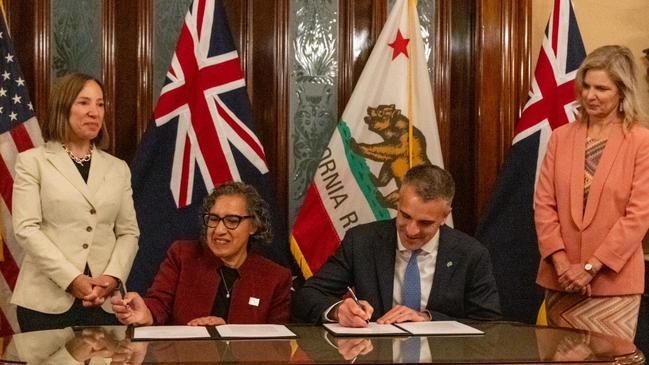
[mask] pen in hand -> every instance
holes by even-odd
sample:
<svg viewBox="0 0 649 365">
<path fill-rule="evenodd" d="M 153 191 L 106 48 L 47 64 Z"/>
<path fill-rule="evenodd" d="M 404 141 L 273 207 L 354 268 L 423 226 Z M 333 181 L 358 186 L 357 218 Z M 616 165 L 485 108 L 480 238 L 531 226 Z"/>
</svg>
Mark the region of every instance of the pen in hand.
<svg viewBox="0 0 649 365">
<path fill-rule="evenodd" d="M 122 282 L 120 280 L 116 289 L 117 290 L 119 291 L 119 294 L 122 300 L 123 305 L 129 309 L 130 310 L 129 302 L 131 301 L 126 298 L 126 294 L 127 294 L 124 286 Z"/>
<path fill-rule="evenodd" d="M 123 300 L 126 296 L 126 292 L 123 284 L 120 279 L 118 285 L 118 289 L 120 294 Z"/>
<path fill-rule="evenodd" d="M 351 296 L 351 297 L 356 304 L 364 310 L 364 309 L 363 305 L 359 302 L 359 300 L 352 289 L 348 286 L 347 285 L 347 289 Z M 369 325 L 369 320 L 367 320 L 366 321 Z"/>
</svg>

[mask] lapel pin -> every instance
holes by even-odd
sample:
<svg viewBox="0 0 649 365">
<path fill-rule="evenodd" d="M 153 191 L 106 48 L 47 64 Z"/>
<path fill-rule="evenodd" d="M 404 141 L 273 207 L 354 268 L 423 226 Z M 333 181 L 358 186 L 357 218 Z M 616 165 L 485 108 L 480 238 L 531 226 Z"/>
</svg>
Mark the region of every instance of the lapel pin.
<svg viewBox="0 0 649 365">
<path fill-rule="evenodd" d="M 446 265 L 446 266 L 450 268 L 451 267 L 453 266 L 453 262 L 452 261 L 448 261 Z"/>
<path fill-rule="evenodd" d="M 250 296 L 248 304 L 252 306 L 254 306 L 258 307 L 260 303 L 260 299 L 259 298 L 251 297 Z"/>
</svg>

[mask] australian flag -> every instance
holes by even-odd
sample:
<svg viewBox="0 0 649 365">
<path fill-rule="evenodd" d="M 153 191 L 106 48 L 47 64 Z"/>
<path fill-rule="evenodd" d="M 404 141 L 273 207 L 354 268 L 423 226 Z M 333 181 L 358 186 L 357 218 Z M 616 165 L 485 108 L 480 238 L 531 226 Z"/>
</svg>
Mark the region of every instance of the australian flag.
<svg viewBox="0 0 649 365">
<path fill-rule="evenodd" d="M 528 101 L 516 126 L 513 144 L 501 172 L 493 194 L 477 230 L 476 237 L 489 248 L 498 285 L 503 313 L 506 319 L 534 323 L 543 297 L 543 292 L 535 283 L 540 258 L 534 221 L 533 198 L 538 174 L 552 129 L 575 120 L 576 97 L 574 81 L 577 69 L 585 57 L 585 50 L 571 2 L 567 0 L 555 0 L 536 67 Z"/>
<path fill-rule="evenodd" d="M 158 103 L 154 112 L 154 119 L 144 135 L 132 165 L 134 200 L 141 234 L 139 251 L 129 278 L 129 290 L 143 292 L 149 287 L 170 244 L 176 239 L 198 239 L 200 226 L 198 215 L 203 197 L 218 184 L 230 181 L 243 181 L 253 185 L 273 208 L 275 197 L 271 194 L 264 149 L 254 131 L 250 107 L 239 57 L 234 45 L 221 0 L 195 0 L 186 16 Z M 279 216 L 275 213 L 273 225 L 274 241 L 265 254 L 275 261 L 287 267 L 289 254 L 286 228 Z"/>
</svg>

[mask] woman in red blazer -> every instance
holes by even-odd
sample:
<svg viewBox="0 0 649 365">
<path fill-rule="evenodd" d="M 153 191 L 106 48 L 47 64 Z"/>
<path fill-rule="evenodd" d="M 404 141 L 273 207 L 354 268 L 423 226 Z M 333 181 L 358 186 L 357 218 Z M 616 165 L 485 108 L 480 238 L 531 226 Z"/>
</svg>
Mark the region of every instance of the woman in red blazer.
<svg viewBox="0 0 649 365">
<path fill-rule="evenodd" d="M 619 46 L 606 46 L 597 49 L 587 56 L 577 73 L 576 86 L 580 112 L 578 121 L 558 128 L 552 134 L 540 173 L 535 196 L 535 220 L 541 258 L 537 283 L 546 289 L 546 306 L 549 325 L 579 328 L 606 333 L 633 340 L 637 324 L 641 295 L 644 289 L 644 266 L 642 240 L 649 226 L 649 131 L 641 122 L 643 115 L 639 108 L 633 56 L 628 48 Z"/>
<path fill-rule="evenodd" d="M 119 321 L 124 324 L 146 325 L 185 324 L 202 326 L 207 325 L 257 323 L 286 323 L 289 319 L 291 276 L 289 270 L 249 251 L 250 244 L 268 242 L 271 238 L 269 213 L 266 204 L 252 186 L 237 181 L 218 186 L 204 201 L 201 217 L 203 224 L 200 241 L 177 241 L 170 248 L 151 287 L 143 298 L 133 292 L 128 292 L 123 300 L 116 297 L 112 299 L 113 308 Z"/>
</svg>

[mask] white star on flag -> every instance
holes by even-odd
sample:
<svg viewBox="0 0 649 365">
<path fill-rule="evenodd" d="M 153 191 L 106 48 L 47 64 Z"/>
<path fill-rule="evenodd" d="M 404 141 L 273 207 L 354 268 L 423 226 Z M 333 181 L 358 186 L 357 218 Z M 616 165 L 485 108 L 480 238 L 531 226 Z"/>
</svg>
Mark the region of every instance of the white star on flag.
<svg viewBox="0 0 649 365">
<path fill-rule="evenodd" d="M 15 80 L 18 86 L 24 86 L 25 84 L 25 80 L 19 77 L 19 78 Z"/>
<path fill-rule="evenodd" d="M 10 79 L 11 74 L 9 72 L 5 71 L 2 75 L 3 79 L 6 80 Z"/>
<path fill-rule="evenodd" d="M 15 95 L 12 99 L 15 105 L 16 104 L 22 103 L 21 102 L 22 97 L 16 94 Z"/>
<path fill-rule="evenodd" d="M 10 114 L 10 119 L 13 121 L 17 120 L 17 113 L 16 113 L 12 111 Z"/>
<path fill-rule="evenodd" d="M 6 96 L 7 94 L 7 90 L 4 88 L 0 88 L 0 96 Z"/>
<path fill-rule="evenodd" d="M 6 61 L 9 63 L 15 61 L 13 60 L 14 56 L 11 54 L 7 54 L 9 55 L 5 56 Z"/>
</svg>

